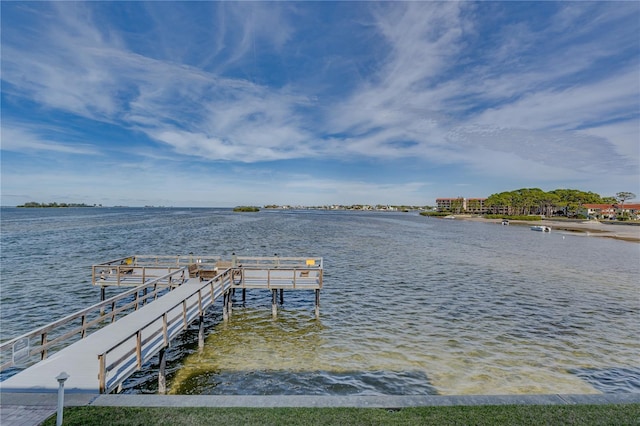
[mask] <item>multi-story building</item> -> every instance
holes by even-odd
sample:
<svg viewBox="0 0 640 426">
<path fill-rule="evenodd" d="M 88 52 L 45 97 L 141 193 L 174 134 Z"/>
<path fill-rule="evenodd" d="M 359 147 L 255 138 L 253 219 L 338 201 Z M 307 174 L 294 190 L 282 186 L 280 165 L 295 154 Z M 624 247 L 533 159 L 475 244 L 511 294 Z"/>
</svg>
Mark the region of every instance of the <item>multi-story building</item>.
<svg viewBox="0 0 640 426">
<path fill-rule="evenodd" d="M 583 204 L 580 209 L 579 213 L 587 217 L 594 217 L 600 219 L 607 219 L 614 218 L 616 213 L 615 205 L 609 204 Z"/>
<path fill-rule="evenodd" d="M 465 209 L 468 213 L 481 214 L 486 212 L 487 210 L 484 205 L 486 198 L 470 198 L 466 200 L 466 205 Z"/>
<path fill-rule="evenodd" d="M 487 198 L 470 198 L 468 199 L 461 197 L 455 198 L 436 198 L 437 211 L 445 211 L 457 213 L 461 213 L 465 212 L 479 214 L 485 213 L 487 210 L 484 204 Z"/>
<path fill-rule="evenodd" d="M 583 204 L 580 209 L 579 213 L 585 216 L 600 219 L 615 219 L 619 217 L 624 216 L 634 219 L 640 217 L 640 204 L 625 204 L 623 207 L 622 204 Z"/>
</svg>

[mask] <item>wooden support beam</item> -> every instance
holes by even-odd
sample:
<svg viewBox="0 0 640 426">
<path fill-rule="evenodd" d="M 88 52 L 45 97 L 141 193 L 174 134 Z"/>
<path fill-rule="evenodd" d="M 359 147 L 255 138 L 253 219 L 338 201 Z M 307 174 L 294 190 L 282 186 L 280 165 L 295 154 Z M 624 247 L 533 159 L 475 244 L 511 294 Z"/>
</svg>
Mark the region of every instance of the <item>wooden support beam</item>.
<svg viewBox="0 0 640 426">
<path fill-rule="evenodd" d="M 274 319 L 277 317 L 277 289 L 273 289 L 272 292 L 272 315 Z"/>
<path fill-rule="evenodd" d="M 320 313 L 320 291 L 321 290 L 317 289 L 315 291 L 315 313 L 316 319 L 319 319 Z"/>
<path fill-rule="evenodd" d="M 204 347 L 204 316 L 200 314 L 199 319 L 199 324 L 198 341 L 198 345 L 199 349 L 203 349 Z"/>
<path fill-rule="evenodd" d="M 280 289 L 280 303 L 282 306 L 284 302 L 283 293 L 283 289 Z"/>
<path fill-rule="evenodd" d="M 105 286 L 101 286 L 100 289 L 100 301 L 103 302 L 106 300 L 106 290 Z M 103 305 L 100 309 L 100 316 L 104 316 L 105 312 L 105 309 Z"/>
<path fill-rule="evenodd" d="M 159 363 L 158 386 L 158 393 L 165 394 L 167 390 L 166 385 L 166 348 L 163 347 L 159 353 Z"/>
<path fill-rule="evenodd" d="M 227 303 L 228 294 L 225 292 L 223 295 L 223 321 L 226 322 L 229 320 L 228 311 L 228 301 Z"/>
</svg>

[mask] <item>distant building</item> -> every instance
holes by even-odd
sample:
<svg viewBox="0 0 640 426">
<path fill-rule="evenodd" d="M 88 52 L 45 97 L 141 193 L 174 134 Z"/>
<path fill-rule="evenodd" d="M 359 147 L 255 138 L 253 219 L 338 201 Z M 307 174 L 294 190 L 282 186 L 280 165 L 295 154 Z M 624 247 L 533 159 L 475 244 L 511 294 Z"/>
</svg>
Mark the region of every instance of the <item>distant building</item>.
<svg viewBox="0 0 640 426">
<path fill-rule="evenodd" d="M 484 205 L 486 198 L 470 198 L 466 200 L 466 206 L 465 208 L 468 213 L 481 214 L 486 213 L 487 210 Z"/>
<path fill-rule="evenodd" d="M 615 218 L 616 214 L 616 210 L 615 205 L 609 204 L 583 204 L 580 209 L 578 213 L 590 218 L 606 219 L 610 219 Z"/>
<path fill-rule="evenodd" d="M 464 198 L 458 197 L 460 198 L 437 198 L 436 201 L 437 210 L 441 212 L 445 211 L 449 211 L 449 212 L 453 211 L 459 207 L 462 207 L 464 204 Z"/>
<path fill-rule="evenodd" d="M 640 204 L 625 204 L 624 207 L 620 204 L 582 204 L 579 214 L 589 217 L 600 219 L 615 219 L 623 215 L 627 216 L 632 219 L 640 219 Z"/>
<path fill-rule="evenodd" d="M 437 198 L 436 201 L 437 210 L 442 212 L 444 211 L 457 213 L 461 213 L 465 212 L 469 213 L 480 214 L 486 213 L 487 209 L 485 205 L 486 198 L 470 198 L 468 199 L 461 197 L 455 198 Z"/>
<path fill-rule="evenodd" d="M 623 210 L 621 205 L 620 207 L 620 211 L 628 212 L 631 218 L 634 219 L 640 219 L 640 204 L 636 203 L 633 204 L 624 204 L 624 208 Z"/>
</svg>

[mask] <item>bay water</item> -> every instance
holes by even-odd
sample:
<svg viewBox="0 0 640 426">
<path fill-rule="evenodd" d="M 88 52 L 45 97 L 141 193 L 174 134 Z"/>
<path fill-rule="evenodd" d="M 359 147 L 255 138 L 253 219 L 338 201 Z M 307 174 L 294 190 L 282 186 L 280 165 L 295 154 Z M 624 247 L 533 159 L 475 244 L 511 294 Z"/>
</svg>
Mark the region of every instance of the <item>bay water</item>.
<svg viewBox="0 0 640 426">
<path fill-rule="evenodd" d="M 302 210 L 266 210 L 256 213 L 235 213 L 228 209 L 148 208 L 92 208 L 38 209 L 1 208 L 0 337 L 5 341 L 99 301 L 99 289 L 91 286 L 91 264 L 135 254 L 177 255 L 266 256 L 324 257 L 324 286 L 321 292 L 320 319 L 314 317 L 314 292 L 286 291 L 276 319 L 272 318 L 270 292 L 249 289 L 245 303 L 236 292 L 232 319 L 224 324 L 219 300 L 208 312 L 205 349 L 197 349 L 197 329 L 190 329 L 172 344 L 169 354 L 169 390 L 177 394 L 267 394 L 346 395 L 593 393 L 640 392 L 640 244 L 574 234 L 532 232 L 526 227 L 426 218 L 415 213 Z M 153 360 L 126 382 L 124 392 L 153 393 L 157 388 L 157 360 Z M 118 289 L 108 289 L 107 296 L 115 295 Z"/>
</svg>

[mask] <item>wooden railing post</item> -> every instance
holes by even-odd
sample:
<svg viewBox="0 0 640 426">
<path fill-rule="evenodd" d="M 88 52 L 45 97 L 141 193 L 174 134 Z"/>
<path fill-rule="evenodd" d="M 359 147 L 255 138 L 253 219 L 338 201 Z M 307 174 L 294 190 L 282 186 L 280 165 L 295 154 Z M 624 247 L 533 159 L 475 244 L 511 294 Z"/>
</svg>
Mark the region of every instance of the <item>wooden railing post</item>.
<svg viewBox="0 0 640 426">
<path fill-rule="evenodd" d="M 164 345 L 166 348 L 169 344 L 168 328 L 167 319 L 167 314 L 166 311 L 163 315 L 163 331 Z"/>
<path fill-rule="evenodd" d="M 102 394 L 106 393 L 106 357 L 106 353 L 98 354 L 99 368 L 98 374 L 99 386 L 99 393 Z"/>
<path fill-rule="evenodd" d="M 137 364 L 137 368 L 140 369 L 142 365 L 142 358 L 141 337 L 141 330 L 138 330 L 136 334 L 136 352 Z"/>
<path fill-rule="evenodd" d="M 185 330 L 188 328 L 187 315 L 187 304 L 186 299 L 182 301 L 183 309 L 183 330 Z"/>
<path fill-rule="evenodd" d="M 44 346 L 46 345 L 47 341 L 47 333 L 45 332 L 43 332 L 41 336 L 41 345 L 43 348 L 41 352 L 41 360 L 43 360 L 47 358 L 47 350 Z"/>
</svg>

